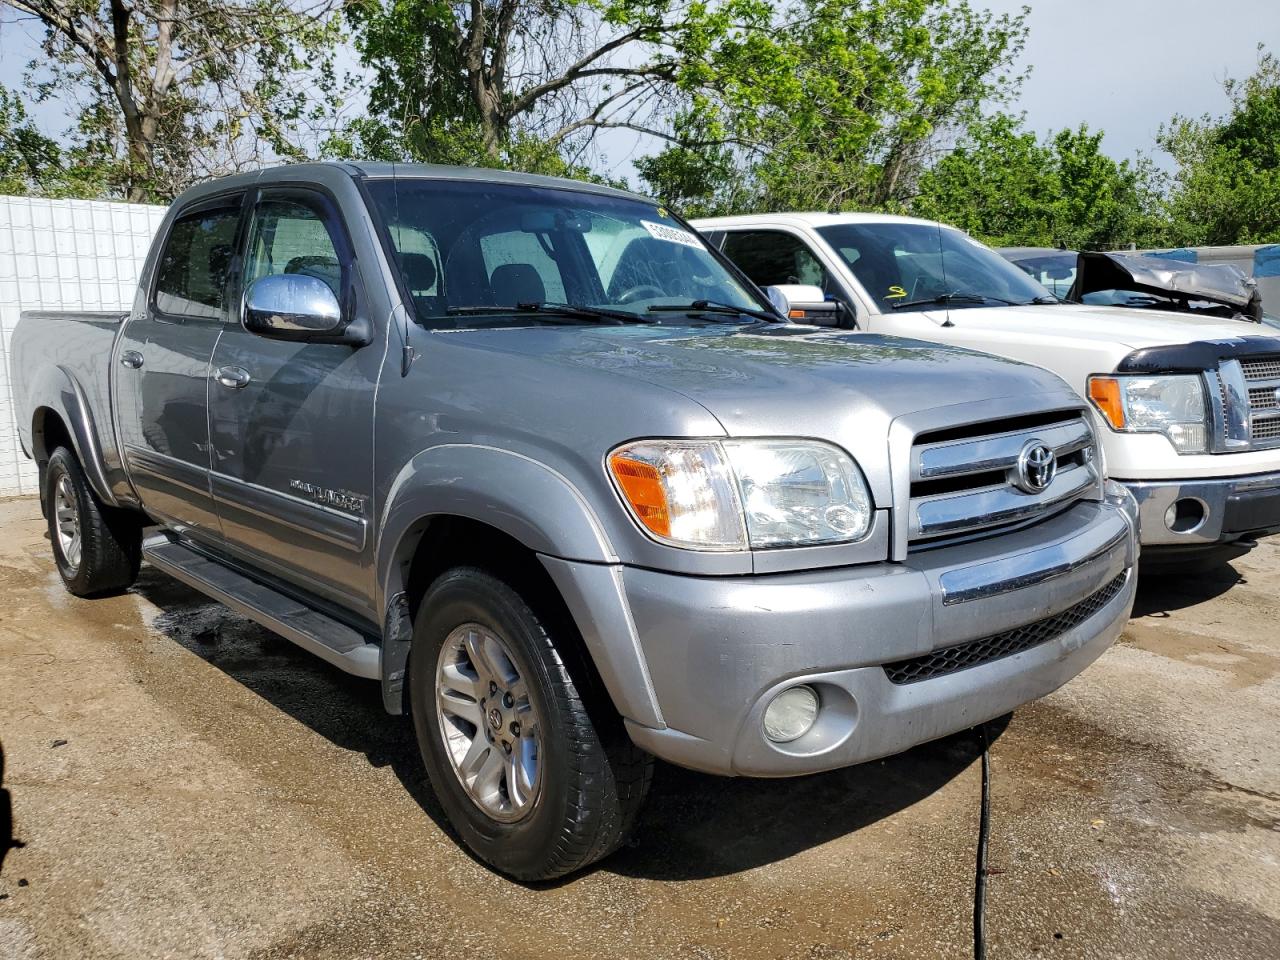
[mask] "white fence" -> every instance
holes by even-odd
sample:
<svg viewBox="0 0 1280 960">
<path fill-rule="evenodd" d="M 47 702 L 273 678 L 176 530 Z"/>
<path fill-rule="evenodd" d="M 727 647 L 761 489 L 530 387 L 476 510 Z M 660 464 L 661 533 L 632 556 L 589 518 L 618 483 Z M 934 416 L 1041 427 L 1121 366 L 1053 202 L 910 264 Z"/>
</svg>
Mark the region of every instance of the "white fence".
<svg viewBox="0 0 1280 960">
<path fill-rule="evenodd" d="M 24 457 L 19 446 L 9 372 L 9 350 L 11 334 L 22 310 L 127 310 L 131 307 L 138 274 L 166 207 L 94 201 L 52 200 L 0 196 L 0 496 L 37 493 L 34 464 Z"/>
</svg>

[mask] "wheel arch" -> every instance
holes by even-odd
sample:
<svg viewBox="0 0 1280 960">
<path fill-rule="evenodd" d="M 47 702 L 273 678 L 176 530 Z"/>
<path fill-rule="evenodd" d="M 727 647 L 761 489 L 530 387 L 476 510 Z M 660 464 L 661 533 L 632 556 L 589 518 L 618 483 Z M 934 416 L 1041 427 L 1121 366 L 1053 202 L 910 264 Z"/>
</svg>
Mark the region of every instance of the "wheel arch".
<svg viewBox="0 0 1280 960">
<path fill-rule="evenodd" d="M 617 558 L 602 525 L 582 493 L 565 476 L 546 465 L 522 454 L 483 445 L 453 444 L 436 446 L 413 457 L 400 469 L 390 488 L 379 526 L 376 571 L 382 605 L 407 587 L 408 566 L 433 518 L 448 517 L 471 521 L 501 532 L 533 553 L 597 563 L 617 563 Z"/>
<path fill-rule="evenodd" d="M 461 446 L 444 450 L 438 448 L 409 462 L 398 478 L 378 536 L 378 579 L 382 606 L 386 611 L 382 672 L 384 704 L 392 714 L 407 710 L 404 679 L 411 647 L 414 618 L 430 584 L 444 571 L 458 565 L 475 565 L 509 579 L 571 638 L 583 682 L 605 692 L 617 714 L 647 725 L 661 725 L 648 674 L 620 588 L 609 598 L 584 603 L 583 590 L 566 568 L 583 568 L 617 583 L 618 559 L 585 498 L 560 473 L 521 455 L 485 447 Z M 625 624 L 625 637 L 609 628 Z"/>
<path fill-rule="evenodd" d="M 34 401 L 31 428 L 32 455 L 39 472 L 43 506 L 43 480 L 49 459 L 56 447 L 65 443 L 75 454 L 94 493 L 108 506 L 119 506 L 104 473 L 102 447 L 92 410 L 83 389 L 66 369 L 58 365 L 45 369 L 33 385 L 31 395 Z"/>
</svg>

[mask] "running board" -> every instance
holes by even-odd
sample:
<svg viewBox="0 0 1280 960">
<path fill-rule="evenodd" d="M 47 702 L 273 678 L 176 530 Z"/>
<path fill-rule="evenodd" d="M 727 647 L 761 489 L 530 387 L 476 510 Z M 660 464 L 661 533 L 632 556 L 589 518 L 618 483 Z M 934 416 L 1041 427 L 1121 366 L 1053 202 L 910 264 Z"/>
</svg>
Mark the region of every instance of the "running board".
<svg viewBox="0 0 1280 960">
<path fill-rule="evenodd" d="M 380 679 L 380 647 L 358 631 L 236 571 L 161 533 L 143 543 L 142 556 L 159 569 L 289 640 L 350 674 L 371 679 Z"/>
</svg>

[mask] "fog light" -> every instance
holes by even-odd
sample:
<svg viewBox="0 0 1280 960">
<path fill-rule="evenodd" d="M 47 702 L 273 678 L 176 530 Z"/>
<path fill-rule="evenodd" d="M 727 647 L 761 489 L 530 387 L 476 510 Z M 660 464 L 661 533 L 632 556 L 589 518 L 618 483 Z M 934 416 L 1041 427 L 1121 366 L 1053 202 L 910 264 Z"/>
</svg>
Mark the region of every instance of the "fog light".
<svg viewBox="0 0 1280 960">
<path fill-rule="evenodd" d="M 802 736 L 811 729 L 817 717 L 819 702 L 817 694 L 812 687 L 801 685 L 786 689 L 774 697 L 765 710 L 763 723 L 766 736 L 773 742 L 782 743 L 792 741 Z"/>
<path fill-rule="evenodd" d="M 1177 533 L 1190 533 L 1199 529 L 1203 524 L 1207 516 L 1207 509 L 1203 501 L 1196 498 L 1181 498 L 1173 503 L 1167 510 L 1164 518 L 1166 527 L 1171 531 Z"/>
</svg>

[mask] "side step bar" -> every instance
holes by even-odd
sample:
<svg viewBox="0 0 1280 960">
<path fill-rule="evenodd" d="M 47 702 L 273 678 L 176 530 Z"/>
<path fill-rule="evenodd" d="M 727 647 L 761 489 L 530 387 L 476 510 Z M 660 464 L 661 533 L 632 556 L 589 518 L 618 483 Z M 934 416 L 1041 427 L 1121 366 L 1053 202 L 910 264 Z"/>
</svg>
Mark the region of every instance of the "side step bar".
<svg viewBox="0 0 1280 960">
<path fill-rule="evenodd" d="M 145 559 L 163 571 L 351 674 L 370 679 L 380 679 L 380 646 L 369 642 L 364 634 L 279 592 L 211 559 L 182 543 L 161 534 L 144 541 L 142 553 Z"/>
</svg>

